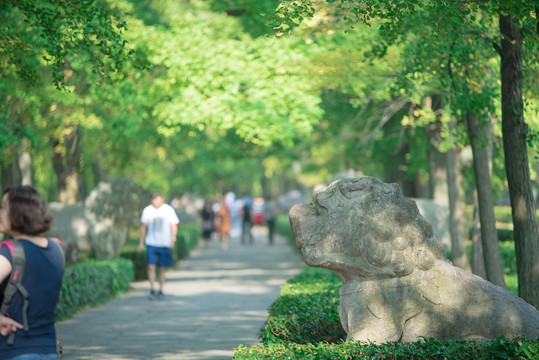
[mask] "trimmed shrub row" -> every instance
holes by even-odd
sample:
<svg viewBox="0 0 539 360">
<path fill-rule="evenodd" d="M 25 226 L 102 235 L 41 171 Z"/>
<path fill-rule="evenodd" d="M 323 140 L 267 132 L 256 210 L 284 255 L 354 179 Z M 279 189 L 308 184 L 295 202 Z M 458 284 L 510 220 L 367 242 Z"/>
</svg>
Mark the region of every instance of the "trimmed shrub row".
<svg viewBox="0 0 539 360">
<path fill-rule="evenodd" d="M 263 343 L 284 343 L 313 344 L 321 341 L 330 342 L 336 342 L 345 339 L 346 335 L 340 323 L 338 312 L 339 295 L 338 291 L 342 281 L 333 273 L 325 269 L 305 267 L 304 271 L 291 279 L 283 287 L 279 296 L 272 304 L 268 310 L 269 314 L 265 326 L 261 331 L 260 338 Z"/>
<path fill-rule="evenodd" d="M 497 229 L 498 240 L 503 242 L 508 241 L 514 241 L 514 230 L 512 230 L 513 224 L 512 211 L 510 206 L 495 206 L 494 209 L 496 221 L 498 223 L 496 231 Z M 468 205 L 467 208 L 469 230 L 469 235 L 471 238 L 473 215 L 473 205 Z M 539 210 L 537 210 L 537 218 L 539 223 Z"/>
<path fill-rule="evenodd" d="M 512 216 L 512 211 L 511 206 L 495 206 L 494 209 L 496 221 L 499 222 L 508 224 L 512 224 L 513 221 Z M 536 212 L 537 218 L 539 222 L 539 208 Z M 470 214 L 473 210 L 473 206 L 468 206 L 472 208 L 468 210 Z"/>
<path fill-rule="evenodd" d="M 430 338 L 411 343 L 403 343 L 391 342 L 378 345 L 371 343 L 353 341 L 334 344 L 324 343 L 303 345 L 295 344 L 271 344 L 257 345 L 249 348 L 241 345 L 236 349 L 233 359 L 238 360 L 278 360 L 285 359 L 289 360 L 298 359 L 328 360 L 343 359 L 377 359 L 381 360 L 390 359 L 433 359 L 446 360 L 477 359 L 537 359 L 539 355 L 539 341 L 529 342 L 523 339 L 508 339 L 501 337 L 491 341 L 483 342 L 472 340 L 461 340 L 443 341 Z"/>
<path fill-rule="evenodd" d="M 517 273 L 516 257 L 515 250 L 515 245 L 513 241 L 499 241 L 498 244 L 502 266 L 505 275 L 512 275 Z M 472 257 L 472 246 L 471 242 L 467 242 L 467 251 L 469 259 L 473 258 Z M 451 252 L 447 252 L 447 258 L 452 261 L 452 256 Z"/>
<path fill-rule="evenodd" d="M 87 262 L 70 265 L 66 268 L 71 274 L 65 274 L 63 281 L 59 299 L 56 307 L 55 316 L 57 322 L 68 318 L 87 306 L 94 306 L 104 303 L 118 295 L 126 292 L 129 288 L 129 284 L 134 278 L 134 270 L 133 263 L 127 259 L 116 259 L 114 260 L 91 260 Z"/>
<path fill-rule="evenodd" d="M 515 250 L 515 243 L 512 241 L 505 241 L 503 242 L 498 242 L 499 251 L 503 269 L 505 275 L 511 275 L 517 273 L 517 266 Z M 471 254 L 471 248 L 470 251 Z"/>
<path fill-rule="evenodd" d="M 178 233 L 175 249 L 175 261 L 180 260 L 185 258 L 189 256 L 190 252 L 194 249 L 200 240 L 202 235 L 201 227 L 197 224 L 187 224 L 179 226 Z"/>
<path fill-rule="evenodd" d="M 180 224 L 178 230 L 177 239 L 175 244 L 175 248 L 173 252 L 173 261 L 176 262 L 179 260 L 186 258 L 198 243 L 201 237 L 201 227 L 197 224 Z M 138 252 L 137 249 L 139 239 L 130 239 L 124 248 L 121 254 L 121 257 L 131 260 L 133 262 L 135 269 L 135 280 L 147 280 L 146 258 L 146 254 L 144 251 Z"/>
<path fill-rule="evenodd" d="M 276 233 L 280 234 L 286 237 L 292 242 L 294 241 L 293 238 L 293 233 L 290 224 L 289 219 L 287 215 L 282 215 L 277 218 L 275 225 L 275 229 Z"/>
</svg>

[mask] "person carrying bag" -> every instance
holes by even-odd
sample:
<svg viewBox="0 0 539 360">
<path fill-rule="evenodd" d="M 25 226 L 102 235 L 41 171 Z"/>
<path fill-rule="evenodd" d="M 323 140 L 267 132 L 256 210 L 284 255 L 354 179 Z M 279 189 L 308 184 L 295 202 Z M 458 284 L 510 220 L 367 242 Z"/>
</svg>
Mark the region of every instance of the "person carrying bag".
<svg viewBox="0 0 539 360">
<path fill-rule="evenodd" d="M 29 186 L 21 186 L 5 190 L 2 197 L 2 205 L 0 209 L 0 232 L 10 235 L 14 238 L 0 243 L 0 292 L 2 300 L 0 319 L 0 353 L 2 359 L 30 359 L 58 360 L 56 334 L 54 324 L 54 312 L 59 295 L 64 271 L 64 256 L 59 240 L 40 236 L 51 228 L 52 218 L 42 197 L 37 190 Z"/>
</svg>

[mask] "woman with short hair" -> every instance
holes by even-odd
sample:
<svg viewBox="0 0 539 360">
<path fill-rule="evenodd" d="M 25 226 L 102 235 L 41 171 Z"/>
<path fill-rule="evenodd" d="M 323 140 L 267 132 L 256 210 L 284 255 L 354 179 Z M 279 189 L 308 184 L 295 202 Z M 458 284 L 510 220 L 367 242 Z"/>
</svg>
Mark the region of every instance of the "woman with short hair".
<svg viewBox="0 0 539 360">
<path fill-rule="evenodd" d="M 10 235 L 13 239 L 0 243 L 0 295 L 4 292 L 9 280 L 13 267 L 13 242 L 20 242 L 24 250 L 25 258 L 25 267 L 22 285 L 27 290 L 30 304 L 27 310 L 28 330 L 23 330 L 23 297 L 19 291 L 13 296 L 8 316 L 0 315 L 0 353 L 2 359 L 44 359 L 49 360 L 58 359 L 56 349 L 56 334 L 54 324 L 54 312 L 59 295 L 64 271 L 64 265 L 63 254 L 59 245 L 52 243 L 57 240 L 49 239 L 41 235 L 50 229 L 52 218 L 47 208 L 45 201 L 37 190 L 29 186 L 21 186 L 7 189 L 3 193 L 0 211 L 0 232 Z M 14 344 L 8 344 L 8 335 L 15 333 Z"/>
</svg>

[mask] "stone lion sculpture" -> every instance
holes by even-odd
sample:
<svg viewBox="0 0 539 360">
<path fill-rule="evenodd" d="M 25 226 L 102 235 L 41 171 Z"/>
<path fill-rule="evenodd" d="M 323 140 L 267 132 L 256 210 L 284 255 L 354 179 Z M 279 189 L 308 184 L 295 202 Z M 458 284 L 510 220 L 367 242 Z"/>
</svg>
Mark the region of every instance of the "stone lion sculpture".
<svg viewBox="0 0 539 360">
<path fill-rule="evenodd" d="M 412 342 L 421 337 L 445 339 L 468 338 L 491 339 L 501 335 L 511 338 L 522 337 L 534 340 L 539 336 L 539 312 L 520 298 L 493 284 L 452 265 L 446 258 L 443 246 L 434 236 L 431 225 L 421 216 L 414 201 L 405 198 L 397 184 L 385 184 L 372 177 L 337 180 L 327 187 L 314 193 L 312 203 L 304 205 L 295 205 L 290 211 L 289 216 L 296 243 L 307 265 L 329 269 L 341 277 L 339 315 L 348 339 L 378 342 L 395 341 Z"/>
</svg>

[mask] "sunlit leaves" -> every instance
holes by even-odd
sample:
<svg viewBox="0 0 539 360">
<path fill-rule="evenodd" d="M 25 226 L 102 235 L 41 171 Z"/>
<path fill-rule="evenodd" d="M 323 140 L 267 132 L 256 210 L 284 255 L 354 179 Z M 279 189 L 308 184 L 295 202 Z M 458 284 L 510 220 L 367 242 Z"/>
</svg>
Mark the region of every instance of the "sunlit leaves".
<svg viewBox="0 0 539 360">
<path fill-rule="evenodd" d="M 87 61 L 95 73 L 108 78 L 109 73 L 122 71 L 125 62 L 131 60 L 138 66 L 145 66 L 144 61 L 136 57 L 137 53 L 126 48 L 122 33 L 126 28 L 126 23 L 108 2 L 99 0 L 78 0 L 70 2 L 21 0 L 5 0 L 0 7 L 0 17 L 3 27 L 0 33 L 0 68 L 13 67 L 20 78 L 29 84 L 35 84 L 42 76 L 38 61 L 43 58 L 51 74 L 53 83 L 59 88 L 64 86 L 66 78 L 65 73 L 66 57 L 74 56 L 83 61 Z"/>
<path fill-rule="evenodd" d="M 153 114 L 162 124 L 160 132 L 169 136 L 174 134 L 173 129 L 180 131 L 182 125 L 189 125 L 202 130 L 209 124 L 216 128 L 235 131 L 245 141 L 264 146 L 280 143 L 291 145 L 295 136 L 308 133 L 321 114 L 318 104 L 317 89 L 303 66 L 310 61 L 307 56 L 296 48 L 292 39 L 277 40 L 263 37 L 254 39 L 242 34 L 238 22 L 215 14 L 210 25 L 201 14 L 199 18 L 193 18 L 189 24 L 185 24 L 186 18 L 182 19 L 182 26 L 166 30 L 175 34 L 166 38 L 158 29 L 147 35 L 152 37 L 150 43 L 154 62 L 162 64 L 165 77 L 158 79 L 152 88 L 153 96 L 162 99 L 156 106 Z M 217 32 L 221 28 L 228 28 L 227 32 Z"/>
</svg>

